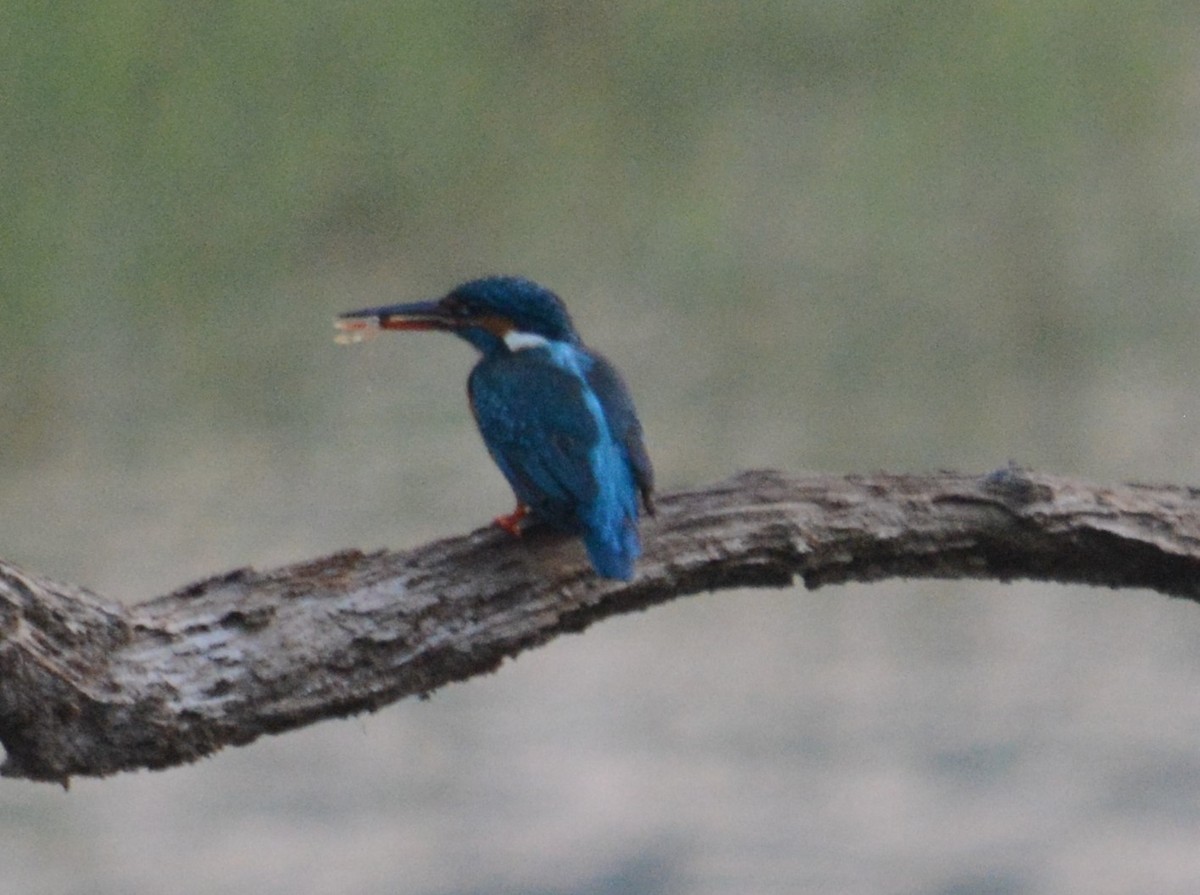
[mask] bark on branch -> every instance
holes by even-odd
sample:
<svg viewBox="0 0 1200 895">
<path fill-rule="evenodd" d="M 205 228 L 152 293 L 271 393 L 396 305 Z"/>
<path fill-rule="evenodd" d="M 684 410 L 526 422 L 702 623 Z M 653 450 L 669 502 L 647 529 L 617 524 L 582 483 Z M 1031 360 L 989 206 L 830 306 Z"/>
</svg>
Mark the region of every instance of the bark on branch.
<svg viewBox="0 0 1200 895">
<path fill-rule="evenodd" d="M 640 609 L 695 592 L 747 586 L 786 586 L 799 576 L 808 587 L 893 577 L 1027 579 L 1152 590 L 1200 600 L 1200 489 L 1171 486 L 1101 486 L 1011 468 L 985 475 L 788 476 L 771 471 L 747 472 L 712 488 L 661 496 L 659 515 L 644 525 L 645 552 L 636 581 L 627 584 L 596 579 L 576 540 L 534 530 L 519 541 L 491 528 L 403 552 L 347 552 L 271 571 L 240 569 L 129 607 L 73 586 L 46 581 L 0 561 L 0 740 L 6 752 L 2 775 L 65 783 L 74 775 L 104 775 L 140 768 L 165 768 L 326 718 L 372 710 L 496 668 L 505 658 L 611 615 Z"/>
</svg>

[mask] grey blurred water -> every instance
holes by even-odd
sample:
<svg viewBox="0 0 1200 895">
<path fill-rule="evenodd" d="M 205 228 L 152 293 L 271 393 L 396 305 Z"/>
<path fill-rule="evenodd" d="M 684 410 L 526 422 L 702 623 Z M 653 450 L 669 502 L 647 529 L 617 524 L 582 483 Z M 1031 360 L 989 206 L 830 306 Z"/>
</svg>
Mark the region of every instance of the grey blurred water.
<svg viewBox="0 0 1200 895">
<path fill-rule="evenodd" d="M 3 321 L 0 555 L 30 569 L 133 601 L 238 565 L 272 566 L 350 547 L 402 547 L 473 528 L 508 507 L 510 497 L 475 435 L 463 394 L 470 350 L 434 336 L 383 338 L 349 350 L 332 344 L 332 314 L 353 307 L 436 295 L 464 277 L 495 270 L 526 273 L 561 291 L 586 337 L 621 366 L 637 397 L 663 489 L 702 485 L 744 468 L 987 471 L 1009 461 L 1099 480 L 1194 481 L 1200 458 L 1194 355 L 1200 231 L 1198 13 L 1174 4 L 917 7 L 893 3 L 555 7 L 534 3 L 191 8 L 152 3 L 2 12 L 4 197 L 12 231 L 0 244 Z M 1193 893 L 1200 885 L 1200 609 L 1147 593 L 915 581 L 811 591 L 729 592 L 695 597 L 558 640 L 483 678 L 356 720 L 325 723 L 170 771 L 74 782 L 69 792 L 15 781 L 0 782 L 0 893 L 284 892 L 527 893 Z"/>
</svg>

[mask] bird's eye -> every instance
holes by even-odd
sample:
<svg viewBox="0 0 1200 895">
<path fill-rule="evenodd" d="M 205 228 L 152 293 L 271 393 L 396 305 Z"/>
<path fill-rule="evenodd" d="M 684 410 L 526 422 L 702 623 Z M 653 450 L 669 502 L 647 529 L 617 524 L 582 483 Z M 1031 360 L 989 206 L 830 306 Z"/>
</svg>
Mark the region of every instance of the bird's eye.
<svg viewBox="0 0 1200 895">
<path fill-rule="evenodd" d="M 441 303 L 443 308 L 452 316 L 456 318 L 461 319 L 471 316 L 471 309 L 461 300 L 454 297 L 447 297 Z"/>
</svg>

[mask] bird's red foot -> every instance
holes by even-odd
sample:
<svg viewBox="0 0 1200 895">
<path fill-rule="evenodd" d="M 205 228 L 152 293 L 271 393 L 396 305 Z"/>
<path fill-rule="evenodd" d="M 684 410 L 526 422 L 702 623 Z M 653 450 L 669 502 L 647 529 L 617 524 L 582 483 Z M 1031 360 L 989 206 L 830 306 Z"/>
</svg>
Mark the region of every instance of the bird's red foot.
<svg viewBox="0 0 1200 895">
<path fill-rule="evenodd" d="M 522 533 L 520 525 L 522 521 L 529 513 L 529 507 L 519 503 L 513 513 L 496 517 L 492 523 L 514 537 L 520 537 Z"/>
</svg>

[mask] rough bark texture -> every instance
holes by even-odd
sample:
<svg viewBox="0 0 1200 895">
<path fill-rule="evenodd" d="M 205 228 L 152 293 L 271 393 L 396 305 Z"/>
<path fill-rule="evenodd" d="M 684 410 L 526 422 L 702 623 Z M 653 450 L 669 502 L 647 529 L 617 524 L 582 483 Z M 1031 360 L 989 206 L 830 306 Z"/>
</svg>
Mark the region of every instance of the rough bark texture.
<svg viewBox="0 0 1200 895">
<path fill-rule="evenodd" d="M 984 475 L 787 476 L 767 471 L 745 473 L 709 489 L 663 496 L 658 515 L 644 524 L 645 553 L 635 582 L 597 580 L 576 540 L 534 530 L 518 541 L 492 528 L 404 552 L 344 553 L 272 571 L 236 570 L 137 605 L 123 606 L 76 587 L 45 581 L 0 561 L 0 739 L 7 753 L 0 774 L 66 784 L 72 775 L 105 775 L 138 768 L 164 768 L 321 719 L 361 712 L 495 669 L 505 658 L 601 619 L 697 592 L 744 586 L 786 586 L 799 576 L 808 587 L 893 577 L 1029 579 L 1154 590 L 1200 600 L 1200 489 L 1168 486 L 1103 487 L 1013 468 Z"/>
</svg>

